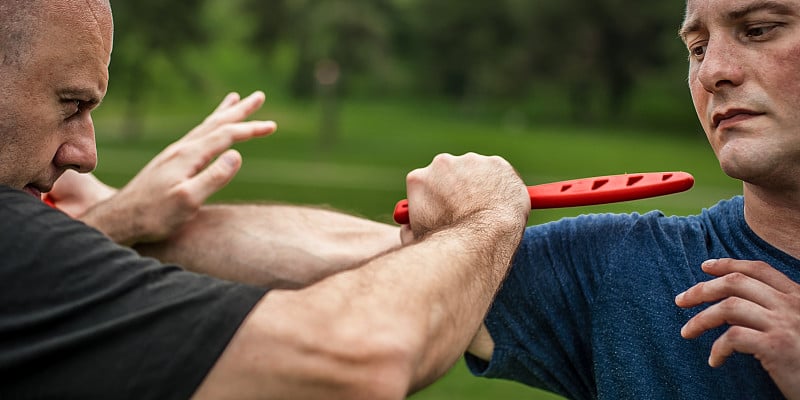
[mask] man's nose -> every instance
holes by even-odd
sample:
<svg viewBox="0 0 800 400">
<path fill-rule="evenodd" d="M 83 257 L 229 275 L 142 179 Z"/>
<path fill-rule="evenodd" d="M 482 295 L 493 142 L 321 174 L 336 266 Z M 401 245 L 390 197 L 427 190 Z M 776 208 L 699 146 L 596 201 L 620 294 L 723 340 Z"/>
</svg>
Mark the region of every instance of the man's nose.
<svg viewBox="0 0 800 400">
<path fill-rule="evenodd" d="M 94 128 L 92 123 L 88 127 L 84 126 L 82 128 L 70 133 L 65 141 L 60 146 L 54 158 L 54 163 L 59 167 L 66 169 L 73 169 L 82 173 L 88 173 L 95 169 L 97 164 L 97 154 Z"/>
<path fill-rule="evenodd" d="M 705 90 L 711 93 L 715 93 L 729 86 L 737 86 L 742 84 L 744 77 L 741 56 L 737 50 L 736 44 L 724 39 L 709 41 L 698 74 L 698 78 Z"/>
</svg>

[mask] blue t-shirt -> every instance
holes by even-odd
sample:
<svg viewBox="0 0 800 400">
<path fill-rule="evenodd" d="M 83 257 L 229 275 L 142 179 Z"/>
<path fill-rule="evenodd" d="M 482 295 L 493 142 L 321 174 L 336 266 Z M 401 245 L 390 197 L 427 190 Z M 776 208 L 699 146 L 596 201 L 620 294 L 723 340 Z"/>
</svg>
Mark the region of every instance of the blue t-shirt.
<svg viewBox="0 0 800 400">
<path fill-rule="evenodd" d="M 495 343 L 495 351 L 489 364 L 467 354 L 468 365 L 474 374 L 485 377 L 509 379 L 551 391 L 570 398 L 636 399 L 744 399 L 783 398 L 760 362 L 750 355 L 734 353 L 721 368 L 711 368 L 707 363 L 712 344 L 727 328 L 721 327 L 690 341 L 680 337 L 680 328 L 704 306 L 686 310 L 675 306 L 674 297 L 699 282 L 712 279 L 699 268 L 703 261 L 716 258 L 728 258 L 764 261 L 796 281 L 800 281 L 800 261 L 768 244 L 754 233 L 745 223 L 742 197 L 734 197 L 692 217 L 667 217 L 658 212 L 624 215 L 587 215 L 527 228 L 509 275 L 485 321 Z"/>
</svg>

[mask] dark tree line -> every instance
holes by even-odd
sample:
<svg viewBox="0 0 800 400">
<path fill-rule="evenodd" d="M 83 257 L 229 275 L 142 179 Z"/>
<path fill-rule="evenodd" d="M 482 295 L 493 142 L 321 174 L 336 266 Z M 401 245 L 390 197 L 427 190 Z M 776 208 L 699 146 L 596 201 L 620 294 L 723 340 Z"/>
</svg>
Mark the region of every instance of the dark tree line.
<svg viewBox="0 0 800 400">
<path fill-rule="evenodd" d="M 113 0 L 118 36 L 113 67 L 124 71 L 131 87 L 139 87 L 149 79 L 143 65 L 151 54 L 167 54 L 181 70 L 180 52 L 184 47 L 204 44 L 208 34 L 200 21 L 203 7 L 211 2 L 234 1 L 238 12 L 253 23 L 245 43 L 267 63 L 280 45 L 293 48 L 293 72 L 286 81 L 288 91 L 298 97 L 320 96 L 326 102 L 331 118 L 335 118 L 338 98 L 355 90 L 397 91 L 457 99 L 478 98 L 514 99 L 529 96 L 539 84 L 556 82 L 564 87 L 577 118 L 592 94 L 603 93 L 608 113 L 615 114 L 624 109 L 641 76 L 684 63 L 676 33 L 682 14 L 683 2 L 646 2 L 627 0 L 477 0 L 185 0 L 174 2 L 151 0 Z M 136 103 L 136 90 L 131 90 L 131 102 Z"/>
</svg>

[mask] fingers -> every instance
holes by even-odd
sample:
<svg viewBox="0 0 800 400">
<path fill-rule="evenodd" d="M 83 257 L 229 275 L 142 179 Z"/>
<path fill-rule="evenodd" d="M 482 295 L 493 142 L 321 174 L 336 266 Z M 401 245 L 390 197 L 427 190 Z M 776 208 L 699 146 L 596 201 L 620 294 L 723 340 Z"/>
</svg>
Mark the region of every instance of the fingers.
<svg viewBox="0 0 800 400">
<path fill-rule="evenodd" d="M 733 272 L 726 275 L 704 282 L 699 283 L 680 294 L 676 297 L 675 302 L 679 307 L 688 308 L 700 305 L 701 304 L 715 302 L 726 298 L 733 297 L 744 299 L 767 308 L 772 308 L 777 291 L 770 285 L 739 272 Z"/>
<path fill-rule="evenodd" d="M 242 163 L 242 156 L 235 150 L 228 150 L 197 175 L 181 184 L 181 190 L 185 190 L 191 198 L 190 203 L 199 205 L 204 202 L 209 197 L 227 185 L 234 177 L 241 167 Z"/>
<path fill-rule="evenodd" d="M 229 106 L 223 107 L 209 116 L 206 121 L 212 124 L 222 124 L 230 122 L 237 122 L 243 120 L 261 107 L 265 101 L 265 94 L 260 91 L 256 91 L 247 97 L 237 102 L 233 101 Z M 222 104 L 227 104 L 224 100 Z"/>
<path fill-rule="evenodd" d="M 701 266 L 705 272 L 716 277 L 710 281 L 699 283 L 676 297 L 675 302 L 682 307 L 692 307 L 707 303 L 714 303 L 690 319 L 681 329 L 681 335 L 688 339 L 695 338 L 712 329 L 727 325 L 725 332 L 714 341 L 708 360 L 710 367 L 720 367 L 734 353 L 750 354 L 759 360 L 783 393 L 800 393 L 796 378 L 800 372 L 800 319 L 797 311 L 800 307 L 800 286 L 773 267 L 763 262 L 725 259 L 707 261 Z"/>
<path fill-rule="evenodd" d="M 194 173 L 198 172 L 205 167 L 208 161 L 230 148 L 233 144 L 257 137 L 265 136 L 269 134 L 274 133 L 277 128 L 276 124 L 271 121 L 248 121 L 229 125 L 209 135 L 204 136 L 194 141 L 188 145 L 191 149 L 180 154 L 190 160 L 194 160 L 198 163 L 195 164 Z"/>
<path fill-rule="evenodd" d="M 748 354 L 760 354 L 764 353 L 762 342 L 760 339 L 760 332 L 745 327 L 733 326 L 717 339 L 712 346 L 708 362 L 710 366 L 716 368 L 722 366 L 726 359 L 736 352 Z"/>
<path fill-rule="evenodd" d="M 718 277 L 709 281 L 698 283 L 676 297 L 675 302 L 679 307 L 688 308 L 707 303 L 716 303 L 689 320 L 680 332 L 684 338 L 696 338 L 704 332 L 726 324 L 743 326 L 759 330 L 765 329 L 769 324 L 770 311 L 779 308 L 784 296 L 772 284 L 783 286 L 782 278 L 783 274 L 762 262 L 723 259 L 721 260 L 710 260 L 702 264 L 703 270 Z"/>
<path fill-rule="evenodd" d="M 191 138 L 207 134 L 226 124 L 240 122 L 249 116 L 263 105 L 265 101 L 265 94 L 259 90 L 249 96 L 241 100 L 238 99 L 238 94 L 231 94 L 226 97 L 214 112 L 213 112 L 199 125 L 187 134 L 184 138 Z"/>
<path fill-rule="evenodd" d="M 219 129 L 212 134 L 200 139 L 201 142 L 210 145 L 215 145 L 225 147 L 229 147 L 230 145 L 257 137 L 265 136 L 274 132 L 277 128 L 277 124 L 273 121 L 248 121 L 228 125 Z"/>
<path fill-rule="evenodd" d="M 718 277 L 709 281 L 699 283 L 677 296 L 675 301 L 678 306 L 685 308 L 693 307 L 705 303 L 715 302 L 730 297 L 738 297 L 755 303 L 772 310 L 780 299 L 778 294 L 790 291 L 794 284 L 784 275 L 767 264 L 762 262 L 722 259 L 705 261 L 702 266 L 703 270 Z"/>
<path fill-rule="evenodd" d="M 241 99 L 239 94 L 234 92 L 227 95 L 225 97 L 222 101 L 212 113 L 213 114 L 219 112 L 228 108 L 233 105 L 238 103 Z"/>
<path fill-rule="evenodd" d="M 184 177 L 190 178 L 204 169 L 212 159 L 230 148 L 233 144 L 254 138 L 268 135 L 275 132 L 277 125 L 272 121 L 249 121 L 228 125 L 215 131 L 211 134 L 190 138 L 185 137 L 169 146 L 153 160 L 152 168 L 167 168 L 172 171 L 174 167 L 179 167 Z M 167 167 L 168 163 L 173 167 Z"/>
<path fill-rule="evenodd" d="M 790 279 L 779 271 L 773 268 L 767 263 L 759 261 L 752 261 L 728 259 L 719 259 L 717 260 L 708 260 L 701 266 L 706 273 L 716 276 L 721 276 L 738 272 L 764 283 L 783 293 L 788 293 L 795 287 L 795 283 Z"/>
<path fill-rule="evenodd" d="M 765 330 L 770 324 L 770 311 L 757 304 L 737 297 L 730 297 L 722 301 L 709 307 L 692 318 L 684 325 L 680 332 L 682 337 L 689 339 L 698 337 L 707 331 L 721 326 L 726 324 L 745 327 L 757 330 Z"/>
</svg>

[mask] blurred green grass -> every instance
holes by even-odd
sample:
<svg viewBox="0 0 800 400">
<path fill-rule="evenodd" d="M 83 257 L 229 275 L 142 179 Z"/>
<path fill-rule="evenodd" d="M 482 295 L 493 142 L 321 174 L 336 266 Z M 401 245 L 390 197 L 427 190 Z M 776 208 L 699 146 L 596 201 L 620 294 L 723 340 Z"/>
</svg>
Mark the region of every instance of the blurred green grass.
<svg viewBox="0 0 800 400">
<path fill-rule="evenodd" d="M 531 222 L 536 223 L 587 212 L 623 212 L 659 209 L 668 214 L 682 215 L 695 213 L 721 199 L 740 192 L 740 184 L 722 173 L 699 128 L 697 134 L 650 132 L 641 129 L 538 124 L 534 120 L 523 126 L 510 126 L 500 117 L 472 117 L 453 107 L 387 100 L 383 102 L 367 101 L 343 104 L 338 144 L 329 149 L 322 149 L 318 137 L 318 116 L 314 103 L 269 103 L 254 118 L 277 120 L 280 129 L 273 136 L 235 145 L 245 158 L 242 170 L 230 185 L 213 197 L 212 201 L 273 201 L 325 205 L 388 222 L 395 202 L 405 197 L 405 175 L 409 170 L 427 165 L 438 152 L 461 154 L 469 151 L 503 156 L 515 166 L 527 184 L 533 184 L 590 176 L 640 172 L 681 170 L 694 174 L 696 186 L 689 192 L 652 199 L 601 206 L 537 211 L 531 214 Z M 117 135 L 121 121 L 118 112 L 97 112 L 96 118 L 99 154 L 98 176 L 117 185 L 123 184 L 155 154 L 201 121 L 206 111 L 201 109 L 193 113 L 148 117 L 144 122 L 144 132 L 136 141 L 124 140 Z"/>
<path fill-rule="evenodd" d="M 601 206 L 536 211 L 531 214 L 530 224 L 591 212 L 645 212 L 656 208 L 673 215 L 692 214 L 740 191 L 740 185 L 722 174 L 699 128 L 695 134 L 638 129 L 563 125 L 509 118 L 502 113 L 472 114 L 456 106 L 421 100 L 352 101 L 342 104 L 338 143 L 327 150 L 320 147 L 318 110 L 315 104 L 282 100 L 268 103 L 255 118 L 277 120 L 280 129 L 274 136 L 236 145 L 244 158 L 242 170 L 232 183 L 212 198 L 214 202 L 272 201 L 326 206 L 390 223 L 394 203 L 404 197 L 405 174 L 412 169 L 427 165 L 435 154 L 442 152 L 459 154 L 470 151 L 503 156 L 513 164 L 528 184 L 598 175 L 655 171 L 687 171 L 696 177 L 695 187 L 689 192 L 652 199 Z M 123 185 L 152 157 L 202 120 L 214 104 L 202 104 L 197 110 L 152 115 L 143 120 L 144 131 L 136 141 L 126 140 L 117 135 L 122 123 L 120 109 L 101 109 L 96 112 L 99 164 L 96 175 L 114 185 Z M 558 397 L 516 383 L 470 377 L 462 361 L 444 378 L 411 398 L 418 400 L 451 399 L 549 399 Z"/>
</svg>

